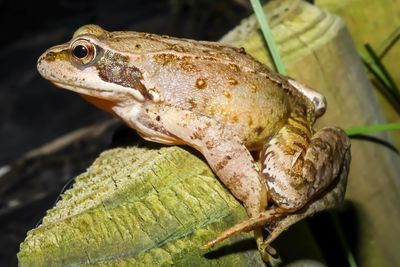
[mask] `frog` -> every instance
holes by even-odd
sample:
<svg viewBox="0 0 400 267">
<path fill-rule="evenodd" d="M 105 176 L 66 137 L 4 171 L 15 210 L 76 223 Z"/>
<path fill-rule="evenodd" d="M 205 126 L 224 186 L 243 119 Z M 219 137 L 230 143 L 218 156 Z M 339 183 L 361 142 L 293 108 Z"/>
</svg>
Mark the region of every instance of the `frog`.
<svg viewBox="0 0 400 267">
<path fill-rule="evenodd" d="M 220 180 L 236 199 L 243 204 L 249 219 L 237 224 L 206 244 L 203 248 L 209 248 L 221 241 L 240 232 L 252 231 L 262 257 L 266 262 L 278 255 L 271 245 L 272 241 L 296 222 L 315 213 L 338 205 L 344 198 L 351 157 L 349 139 L 343 130 L 337 127 L 326 127 L 316 131 L 314 127 L 315 122 L 326 111 L 326 101 L 323 95 L 292 78 L 280 75 L 255 59 L 242 48 L 234 47 L 217 42 L 203 41 L 132 31 L 107 31 L 97 25 L 84 25 L 76 30 L 69 42 L 49 48 L 41 55 L 37 63 L 39 74 L 57 86 L 78 93 L 89 102 L 119 118 L 146 140 L 167 145 L 188 145 L 199 151 Z"/>
</svg>

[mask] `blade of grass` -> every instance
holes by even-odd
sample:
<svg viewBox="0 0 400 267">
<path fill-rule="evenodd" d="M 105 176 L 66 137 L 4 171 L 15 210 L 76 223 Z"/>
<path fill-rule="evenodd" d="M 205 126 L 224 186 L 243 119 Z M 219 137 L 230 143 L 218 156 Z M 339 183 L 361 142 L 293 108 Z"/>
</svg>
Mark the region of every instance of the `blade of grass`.
<svg viewBox="0 0 400 267">
<path fill-rule="evenodd" d="M 381 138 L 369 135 L 363 134 L 354 134 L 356 135 L 352 135 L 349 137 L 353 140 L 359 140 L 366 141 L 380 145 L 385 147 L 389 149 L 394 152 L 400 156 L 399 150 L 391 143 Z"/>
<path fill-rule="evenodd" d="M 376 54 L 378 54 L 380 59 L 382 59 L 398 41 L 400 38 L 400 26 L 398 27 L 397 27 L 383 43 L 380 49 L 379 49 L 380 51 Z"/>
<path fill-rule="evenodd" d="M 374 86 L 384 97 L 399 115 L 400 113 L 400 99 L 398 99 L 394 96 L 392 95 L 390 91 L 387 90 L 383 84 L 379 81 L 375 79 L 371 79 L 371 81 Z"/>
<path fill-rule="evenodd" d="M 384 84 L 385 89 L 389 91 L 393 91 L 390 88 L 390 84 L 382 73 L 380 69 L 373 63 L 368 60 L 362 53 L 359 53 L 360 56 L 365 66 L 378 81 L 382 83 L 383 86 Z"/>
<path fill-rule="evenodd" d="M 283 75 L 287 75 L 287 72 L 279 53 L 270 28 L 268 22 L 267 16 L 264 12 L 259 0 L 250 0 L 251 4 L 256 16 L 262 32 L 267 44 L 270 53 L 273 61 L 276 68 L 277 72 Z"/>
<path fill-rule="evenodd" d="M 360 56 L 365 66 L 374 77 L 376 82 L 375 85 L 377 89 L 384 95 L 388 102 L 390 102 L 397 111 L 400 107 L 400 98 L 394 91 L 390 86 L 388 82 L 380 70 L 377 66 L 371 63 L 367 62 L 367 59 L 361 55 Z"/>
<path fill-rule="evenodd" d="M 375 52 L 369 44 L 368 43 L 364 45 L 367 51 L 376 65 L 380 70 L 382 74 L 390 85 L 389 87 L 394 94 L 399 98 L 400 98 L 400 94 L 397 86 L 393 79 L 384 66 Z"/>
<path fill-rule="evenodd" d="M 331 211 L 329 212 L 331 220 L 334 225 L 335 230 L 343 249 L 346 254 L 348 263 L 350 267 L 357 267 L 357 264 L 350 248 L 348 244 L 344 233 L 336 215 L 336 214 Z"/>
<path fill-rule="evenodd" d="M 352 127 L 345 130 L 346 134 L 350 136 L 360 134 L 364 134 L 377 132 L 388 131 L 400 130 L 400 123 L 392 123 L 388 124 L 380 124 L 364 126 L 356 127 Z"/>
</svg>

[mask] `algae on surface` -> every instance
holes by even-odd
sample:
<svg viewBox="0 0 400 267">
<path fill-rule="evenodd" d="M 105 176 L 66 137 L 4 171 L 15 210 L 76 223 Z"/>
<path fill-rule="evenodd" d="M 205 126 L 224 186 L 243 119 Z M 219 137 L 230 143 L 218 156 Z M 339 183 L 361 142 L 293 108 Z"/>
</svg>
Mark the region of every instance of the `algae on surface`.
<svg viewBox="0 0 400 267">
<path fill-rule="evenodd" d="M 240 235 L 227 242 L 236 242 L 227 246 L 225 242 L 222 250 L 217 248 L 210 252 L 201 250 L 200 246 L 237 222 L 247 218 L 245 210 L 218 181 L 206 163 L 184 149 L 177 147 L 165 147 L 157 149 L 131 147 L 113 149 L 103 153 L 86 172 L 77 177 L 74 187 L 63 194 L 61 199 L 53 209 L 49 210 L 41 225 L 37 228 L 30 231 L 26 239 L 22 244 L 18 257 L 20 266 L 162 266 L 170 265 L 185 266 L 263 266 L 254 242 L 249 234 Z"/>
</svg>

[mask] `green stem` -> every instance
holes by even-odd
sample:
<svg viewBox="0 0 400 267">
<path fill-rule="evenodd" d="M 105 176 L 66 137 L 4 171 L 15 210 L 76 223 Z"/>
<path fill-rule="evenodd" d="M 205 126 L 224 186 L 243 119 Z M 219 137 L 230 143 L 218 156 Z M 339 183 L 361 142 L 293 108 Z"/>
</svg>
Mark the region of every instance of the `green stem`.
<svg viewBox="0 0 400 267">
<path fill-rule="evenodd" d="M 370 56 L 376 65 L 380 70 L 383 76 L 384 76 L 388 83 L 390 89 L 399 99 L 400 97 L 400 93 L 398 89 L 396 84 L 380 60 L 378 56 L 369 44 L 365 44 L 365 47 Z"/>
<path fill-rule="evenodd" d="M 359 134 L 363 134 L 376 132 L 389 131 L 400 130 L 400 123 L 392 123 L 388 124 L 380 124 L 364 126 L 356 127 L 352 127 L 345 130 L 345 131 L 349 136 Z"/>
<path fill-rule="evenodd" d="M 378 54 L 380 59 L 382 59 L 400 39 L 400 27 L 397 27 L 394 31 L 384 42 Z"/>
<path fill-rule="evenodd" d="M 331 222 L 332 221 L 340 242 L 347 256 L 348 263 L 350 266 L 351 267 L 357 267 L 357 264 L 350 248 L 347 242 L 345 235 L 339 222 L 336 215 L 332 212 L 329 212 L 331 218 Z"/>
<path fill-rule="evenodd" d="M 278 72 L 283 75 L 287 75 L 287 72 L 279 53 L 270 28 L 268 23 L 268 19 L 260 3 L 260 1 L 256 0 L 250 0 L 252 6 L 263 34 L 267 44 L 269 52 L 270 52 L 272 59 L 277 71 Z"/>
<path fill-rule="evenodd" d="M 394 98 L 395 96 L 390 87 L 390 85 L 386 78 L 382 73 L 380 69 L 373 63 L 368 61 L 365 56 L 363 56 L 360 52 L 360 56 L 364 64 L 364 65 L 375 78 L 376 79 L 385 87 L 385 89 L 393 95 Z"/>
</svg>

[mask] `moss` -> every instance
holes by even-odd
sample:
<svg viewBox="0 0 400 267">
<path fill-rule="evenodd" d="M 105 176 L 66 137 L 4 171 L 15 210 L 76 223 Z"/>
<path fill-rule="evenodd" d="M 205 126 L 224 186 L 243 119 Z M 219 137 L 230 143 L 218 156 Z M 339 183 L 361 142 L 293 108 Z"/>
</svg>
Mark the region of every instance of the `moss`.
<svg viewBox="0 0 400 267">
<path fill-rule="evenodd" d="M 223 250 L 208 252 L 200 249 L 201 245 L 232 225 L 248 217 L 243 208 L 218 181 L 205 162 L 183 149 L 176 147 L 169 147 L 154 149 L 132 147 L 115 149 L 104 152 L 86 172 L 77 177 L 74 187 L 63 194 L 62 199 L 47 215 L 39 227 L 30 231 L 18 255 L 20 266 L 171 266 L 247 266 L 247 261 L 253 265 L 263 265 L 250 235 L 241 235 L 229 241 L 246 238 L 248 243 L 252 244 L 252 251 L 245 253 L 239 253 L 240 249 L 236 246 L 230 247 L 235 253 L 223 246 Z"/>
</svg>

